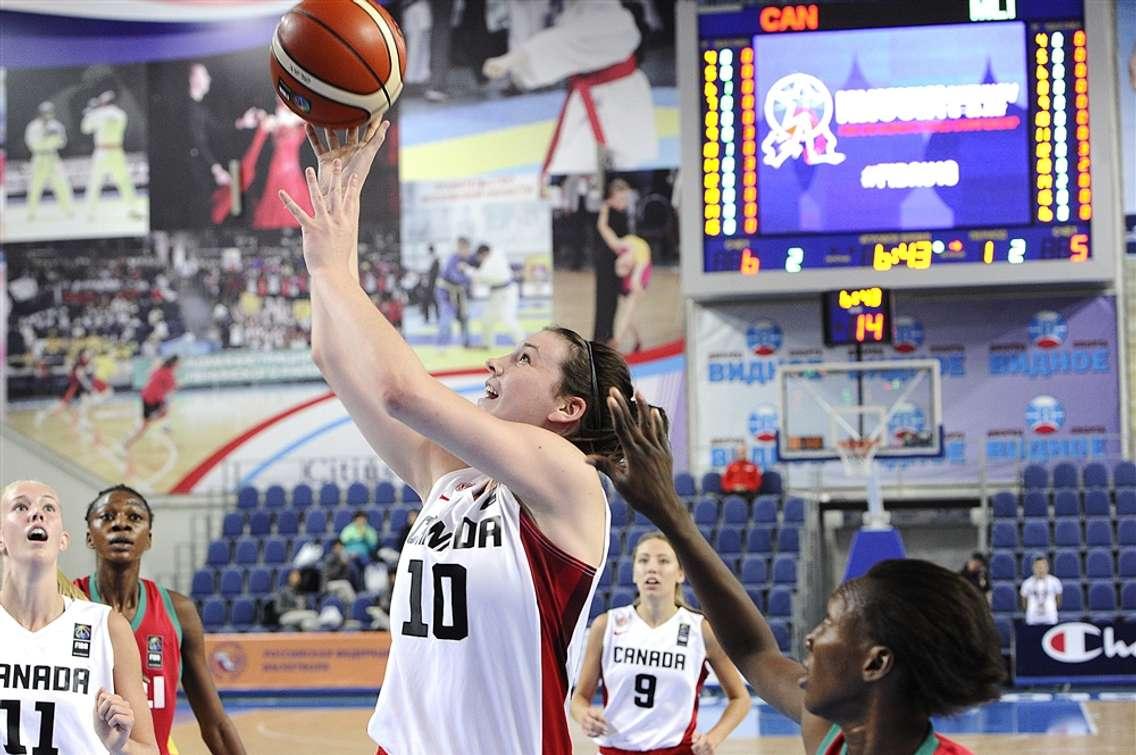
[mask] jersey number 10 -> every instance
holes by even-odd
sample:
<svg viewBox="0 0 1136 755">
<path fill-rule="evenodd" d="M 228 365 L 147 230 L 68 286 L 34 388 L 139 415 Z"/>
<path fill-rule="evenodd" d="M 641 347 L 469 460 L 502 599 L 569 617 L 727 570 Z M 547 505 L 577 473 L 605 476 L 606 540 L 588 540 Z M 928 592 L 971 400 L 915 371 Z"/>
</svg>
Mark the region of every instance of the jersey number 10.
<svg viewBox="0 0 1136 755">
<path fill-rule="evenodd" d="M 468 636 L 467 585 L 467 570 L 463 565 L 439 563 L 432 566 L 433 590 L 433 612 L 432 621 L 434 638 L 444 640 L 462 640 Z M 402 624 L 402 633 L 408 636 L 427 637 L 430 627 L 423 621 L 422 590 L 425 563 L 420 559 L 411 559 L 408 564 L 411 579 L 410 598 L 410 619 Z M 446 607 L 444 584 L 449 581 L 450 607 L 448 624 L 446 620 Z"/>
<path fill-rule="evenodd" d="M 27 748 L 21 743 L 20 736 L 21 700 L 0 700 L 0 709 L 6 713 L 6 731 L 4 743 L 4 753 L 12 755 L 27 755 Z M 41 718 L 39 741 L 31 750 L 31 755 L 59 755 L 60 751 L 53 745 L 54 733 L 55 703 L 47 702 L 36 702 L 34 706 Z"/>
</svg>

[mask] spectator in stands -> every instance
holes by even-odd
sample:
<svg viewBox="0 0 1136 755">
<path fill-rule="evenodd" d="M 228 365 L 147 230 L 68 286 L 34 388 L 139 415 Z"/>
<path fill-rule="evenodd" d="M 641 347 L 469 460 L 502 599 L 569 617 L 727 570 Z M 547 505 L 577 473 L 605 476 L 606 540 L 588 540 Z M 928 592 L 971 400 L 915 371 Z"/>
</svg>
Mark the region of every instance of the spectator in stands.
<svg viewBox="0 0 1136 755">
<path fill-rule="evenodd" d="M 417 518 L 418 514 L 418 509 L 413 509 L 408 512 L 406 523 L 399 535 L 396 548 L 386 547 L 381 548 L 378 552 L 378 558 L 392 568 L 392 578 L 400 556 L 401 552 Z"/>
<path fill-rule="evenodd" d="M 723 492 L 753 496 L 758 492 L 761 486 L 762 478 L 761 470 L 747 458 L 746 447 L 743 442 L 736 447 L 734 460 L 727 467 L 721 478 L 721 488 Z"/>
<path fill-rule="evenodd" d="M 974 552 L 964 565 L 960 573 L 982 594 L 989 599 L 991 588 L 988 572 L 988 565 L 986 559 L 982 553 Z"/>
<path fill-rule="evenodd" d="M 1033 561 L 1033 575 L 1025 580 L 1021 586 L 1020 593 L 1026 613 L 1025 620 L 1027 624 L 1035 625 L 1044 624 L 1056 624 L 1058 620 L 1058 610 L 1061 604 L 1063 588 L 1060 580 L 1049 574 L 1049 564 L 1046 557 L 1039 555 Z"/>
<path fill-rule="evenodd" d="M 376 551 L 379 541 L 378 532 L 369 524 L 366 512 L 358 509 L 353 516 L 352 522 L 343 528 L 339 536 L 339 540 L 343 545 L 347 553 L 361 569 L 371 562 Z"/>
<path fill-rule="evenodd" d="M 287 584 L 281 587 L 274 595 L 273 604 L 280 628 L 288 630 L 311 631 L 319 629 L 319 620 L 317 611 L 308 608 L 306 599 L 300 588 L 301 578 L 300 570 L 294 568 L 289 572 Z"/>
<path fill-rule="evenodd" d="M 350 604 L 355 598 L 356 590 L 360 589 L 361 583 L 358 569 L 351 557 L 347 554 L 342 541 L 336 539 L 324 560 L 323 565 L 324 592 L 336 596 L 345 604 Z"/>
</svg>

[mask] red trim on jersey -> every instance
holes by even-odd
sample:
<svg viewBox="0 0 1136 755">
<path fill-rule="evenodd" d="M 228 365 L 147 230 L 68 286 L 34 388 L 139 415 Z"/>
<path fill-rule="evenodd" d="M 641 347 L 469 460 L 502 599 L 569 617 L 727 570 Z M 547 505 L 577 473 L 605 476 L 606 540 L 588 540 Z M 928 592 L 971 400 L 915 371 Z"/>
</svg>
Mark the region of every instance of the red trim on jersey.
<svg viewBox="0 0 1136 755">
<path fill-rule="evenodd" d="M 520 510 L 520 537 L 531 572 L 540 621 L 541 649 L 541 712 L 542 720 L 541 755 L 571 755 L 572 747 L 564 706 L 568 695 L 567 656 L 574 628 L 586 605 L 596 573 L 595 569 L 561 550 L 542 533 L 523 506 Z"/>
<path fill-rule="evenodd" d="M 689 746 L 696 729 L 701 690 L 709 673 L 709 666 L 704 659 L 701 671 L 694 693 L 694 699 L 691 717 L 689 724 L 679 745 L 684 745 Z"/>
<path fill-rule="evenodd" d="M 611 747 L 603 746 L 598 747 L 600 755 L 693 755 L 693 751 L 690 744 L 681 744 L 673 747 L 642 751 L 634 751 Z"/>
</svg>

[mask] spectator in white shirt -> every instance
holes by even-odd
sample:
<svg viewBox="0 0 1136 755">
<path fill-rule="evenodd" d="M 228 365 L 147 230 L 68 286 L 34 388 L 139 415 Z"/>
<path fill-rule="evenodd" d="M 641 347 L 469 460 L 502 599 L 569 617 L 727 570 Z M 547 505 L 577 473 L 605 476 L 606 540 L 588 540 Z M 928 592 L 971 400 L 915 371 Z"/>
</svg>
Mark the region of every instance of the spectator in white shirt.
<svg viewBox="0 0 1136 755">
<path fill-rule="evenodd" d="M 1061 581 L 1049 573 L 1049 565 L 1046 556 L 1037 556 L 1033 563 L 1033 575 L 1025 580 L 1021 586 L 1020 593 L 1026 613 L 1025 622 L 1032 625 L 1047 624 L 1056 624 L 1058 620 L 1058 609 L 1061 603 L 1063 590 Z"/>
</svg>

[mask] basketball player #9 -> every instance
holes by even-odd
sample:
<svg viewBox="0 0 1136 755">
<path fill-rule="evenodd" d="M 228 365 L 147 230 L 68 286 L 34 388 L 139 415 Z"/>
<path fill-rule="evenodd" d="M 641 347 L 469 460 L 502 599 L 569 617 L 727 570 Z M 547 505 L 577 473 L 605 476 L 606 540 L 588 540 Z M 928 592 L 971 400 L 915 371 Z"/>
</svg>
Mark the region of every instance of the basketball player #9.
<svg viewBox="0 0 1136 755">
<path fill-rule="evenodd" d="M 377 0 L 344 0 L 332 3 L 325 0 L 303 0 L 282 17 L 273 35 L 270 52 L 270 69 L 276 94 L 297 115 L 316 126 L 337 129 L 354 128 L 382 115 L 394 104 L 402 90 L 406 63 L 406 46 L 404 37 L 396 22 Z"/>
</svg>

